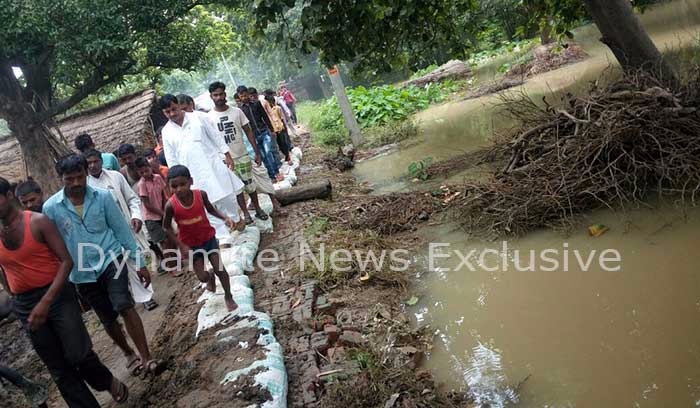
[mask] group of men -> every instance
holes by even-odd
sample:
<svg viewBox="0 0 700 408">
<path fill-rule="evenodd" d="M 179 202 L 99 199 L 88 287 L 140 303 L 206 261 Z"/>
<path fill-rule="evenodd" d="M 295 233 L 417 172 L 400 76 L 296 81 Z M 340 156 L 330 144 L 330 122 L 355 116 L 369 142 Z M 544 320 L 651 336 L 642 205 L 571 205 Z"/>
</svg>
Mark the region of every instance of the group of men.
<svg viewBox="0 0 700 408">
<path fill-rule="evenodd" d="M 228 105 L 225 83 L 215 82 L 208 87 L 215 107 L 208 113 L 194 110 L 189 97 L 166 94 L 159 99 L 159 106 L 168 121 L 159 131 L 159 144 L 140 157 L 133 145 L 123 143 L 114 154 L 97 151 L 90 135 L 81 135 L 74 141 L 79 153 L 63 157 L 55 166 L 64 187 L 45 201 L 41 186 L 31 179 L 14 186 L 0 176 L 0 260 L 2 283 L 13 299 L 13 311 L 26 330 L 37 353 L 49 370 L 62 396 L 70 407 L 99 407 L 89 388 L 108 392 L 118 404 L 128 400 L 128 389 L 100 360 L 93 350 L 91 341 L 82 319 L 80 301 L 95 311 L 105 331 L 122 352 L 130 374 L 158 374 L 164 369 L 164 363 L 151 355 L 141 319 L 135 308 L 137 301 L 147 309 L 154 307 L 151 275 L 145 264 L 145 250 L 152 249 L 159 260 L 158 269 L 165 269 L 164 249 L 174 249 L 165 244 L 169 238 L 178 242 L 179 256 L 196 246 L 173 234 L 173 225 L 191 236 L 210 230 L 218 241 L 201 245 L 206 249 L 231 245 L 231 228 L 241 230 L 252 221 L 244 193 L 248 194 L 256 218 L 265 220 L 269 217 L 260 206 L 257 193 L 267 193 L 275 203 L 272 183 L 283 178 L 279 171 L 281 160 L 290 161 L 291 141 L 288 133 L 295 130 L 294 96 L 282 86 L 277 96 L 271 90 L 261 99 L 253 88 L 237 87 L 237 106 Z M 228 278 L 218 259 L 209 257 L 216 270 L 211 274 L 194 265 L 195 273 L 212 291 L 215 274 L 224 286 L 227 307 L 232 311 L 236 307 L 229 290 Z M 202 213 L 195 218 L 182 218 L 198 205 Z M 119 321 L 120 316 L 136 350 L 131 347 Z"/>
</svg>

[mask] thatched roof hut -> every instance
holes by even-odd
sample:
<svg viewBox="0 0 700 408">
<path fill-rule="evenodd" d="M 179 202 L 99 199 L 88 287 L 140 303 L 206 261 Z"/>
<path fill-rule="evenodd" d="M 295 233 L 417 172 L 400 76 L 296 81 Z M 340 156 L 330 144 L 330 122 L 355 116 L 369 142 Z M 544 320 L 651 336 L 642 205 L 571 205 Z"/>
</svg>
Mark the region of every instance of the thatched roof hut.
<svg viewBox="0 0 700 408">
<path fill-rule="evenodd" d="M 140 147 L 153 147 L 156 143 L 154 129 L 167 122 L 156 105 L 156 92 L 149 89 L 132 94 L 100 106 L 71 115 L 59 120 L 55 130 L 66 141 L 69 148 L 74 150 L 74 141 L 77 136 L 84 133 L 91 135 L 97 149 L 106 152 L 114 152 L 121 143 L 130 143 Z M 18 143 L 14 137 L 9 136 L 0 140 L 0 176 L 13 180 L 26 179 L 25 167 Z"/>
<path fill-rule="evenodd" d="M 18 143 L 12 135 L 4 135 L 0 141 L 0 176 L 11 181 L 16 181 L 26 178 L 26 168 L 21 156 Z"/>
</svg>

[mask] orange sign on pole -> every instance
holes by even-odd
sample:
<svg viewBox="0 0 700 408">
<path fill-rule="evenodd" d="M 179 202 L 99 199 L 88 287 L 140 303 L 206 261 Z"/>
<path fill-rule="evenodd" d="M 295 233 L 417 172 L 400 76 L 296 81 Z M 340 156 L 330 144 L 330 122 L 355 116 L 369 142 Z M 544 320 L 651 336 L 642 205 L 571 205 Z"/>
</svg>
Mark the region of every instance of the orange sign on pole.
<svg viewBox="0 0 700 408">
<path fill-rule="evenodd" d="M 331 75 L 336 75 L 338 74 L 338 70 L 337 65 L 334 65 L 333 68 L 328 69 L 328 74 Z"/>
</svg>

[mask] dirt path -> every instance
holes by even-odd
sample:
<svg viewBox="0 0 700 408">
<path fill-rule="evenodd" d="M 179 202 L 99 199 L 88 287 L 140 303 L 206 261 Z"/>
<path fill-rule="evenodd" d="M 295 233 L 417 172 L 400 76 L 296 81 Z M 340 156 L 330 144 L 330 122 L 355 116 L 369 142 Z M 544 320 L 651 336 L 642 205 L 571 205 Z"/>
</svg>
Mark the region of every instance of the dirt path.
<svg viewBox="0 0 700 408">
<path fill-rule="evenodd" d="M 418 369 L 421 358 L 430 346 L 431 338 L 412 330 L 401 302 L 411 294 L 406 289 L 410 276 L 384 276 L 380 270 L 364 281 L 353 273 L 331 280 L 317 270 L 300 271 L 300 244 L 305 243 L 315 249 L 321 242 L 339 246 L 336 233 L 348 233 L 360 248 L 366 249 L 373 243 L 379 251 L 386 242 L 381 238 L 368 238 L 367 231 L 352 231 L 334 227 L 327 215 L 365 198 L 368 191 L 358 184 L 350 173 L 330 170 L 324 164 L 325 152 L 312 145 L 307 132 L 293 142 L 304 151 L 302 165 L 297 172 L 300 184 L 328 178 L 333 183 L 334 199 L 327 201 L 316 200 L 293 204 L 275 217 L 275 232 L 263 235 L 259 250 L 275 249 L 281 257 L 275 268 L 257 269 L 249 275 L 255 295 L 255 309 L 269 314 L 273 317 L 275 336 L 284 348 L 289 390 L 288 397 L 289 406 L 383 406 L 389 400 L 395 406 L 468 406 L 462 396 L 445 393 L 434 385 L 430 373 Z M 255 343 L 265 332 L 255 328 L 234 329 L 230 333 L 236 341 L 226 343 L 217 338 L 215 327 L 195 337 L 201 290 L 191 273 L 177 279 L 166 276 L 154 276 L 155 298 L 161 306 L 150 312 L 140 310 L 153 355 L 168 362 L 168 368 L 160 377 L 144 379 L 129 377 L 125 367 L 125 359 L 108 338 L 91 312 L 85 316 L 97 353 L 113 372 L 130 386 L 129 407 L 241 407 L 258 406 L 271 398 L 269 392 L 256 385 L 253 379 L 256 370 L 223 387 L 219 381 L 230 371 L 246 367 L 260 359 L 264 349 Z M 0 361 L 21 369 L 35 379 L 51 384 L 51 407 L 65 407 L 48 375 L 16 324 L 5 325 L 0 336 Z M 25 406 L 17 393 L 0 388 L 1 406 Z M 408 247 L 418 243 L 411 234 L 395 238 Z M 114 406 L 106 392 L 97 396 L 102 406 Z"/>
</svg>

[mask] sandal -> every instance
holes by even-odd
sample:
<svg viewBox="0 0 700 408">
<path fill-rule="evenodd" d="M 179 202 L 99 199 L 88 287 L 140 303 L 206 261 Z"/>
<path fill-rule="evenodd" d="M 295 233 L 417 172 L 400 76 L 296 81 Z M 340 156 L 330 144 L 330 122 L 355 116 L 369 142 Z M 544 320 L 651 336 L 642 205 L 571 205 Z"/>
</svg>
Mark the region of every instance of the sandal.
<svg viewBox="0 0 700 408">
<path fill-rule="evenodd" d="M 145 374 L 148 375 L 158 376 L 166 369 L 166 365 L 164 361 L 156 359 L 151 359 L 146 363 L 145 368 Z"/>
<path fill-rule="evenodd" d="M 157 302 L 151 299 L 151 300 L 148 301 L 143 303 L 144 307 L 145 310 L 150 311 L 158 307 L 159 305 Z"/>
<path fill-rule="evenodd" d="M 137 355 L 133 355 L 130 357 L 128 357 L 128 360 L 126 366 L 128 372 L 133 376 L 138 376 L 141 372 L 143 368 L 141 364 L 141 359 Z"/>
<path fill-rule="evenodd" d="M 112 395 L 113 400 L 118 404 L 124 404 L 128 399 L 129 395 L 129 391 L 126 385 L 122 382 L 114 378 L 114 381 L 118 382 L 117 383 L 117 392 L 118 396 Z"/>
</svg>

